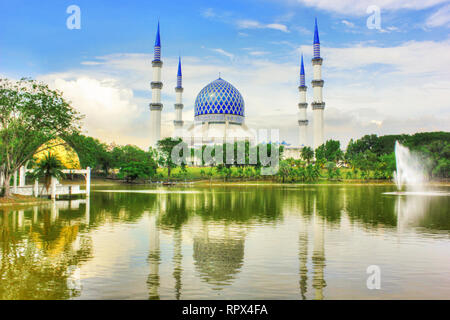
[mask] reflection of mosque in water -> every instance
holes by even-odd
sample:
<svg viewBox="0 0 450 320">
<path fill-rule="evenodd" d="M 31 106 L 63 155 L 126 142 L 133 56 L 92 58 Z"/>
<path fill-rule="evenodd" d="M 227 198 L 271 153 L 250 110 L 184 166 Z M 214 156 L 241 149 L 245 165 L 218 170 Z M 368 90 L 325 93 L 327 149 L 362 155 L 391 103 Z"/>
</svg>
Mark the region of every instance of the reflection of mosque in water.
<svg viewBox="0 0 450 320">
<path fill-rule="evenodd" d="M 190 238 L 193 244 L 193 259 L 196 271 L 200 279 L 211 286 L 215 290 L 221 290 L 232 284 L 244 264 L 245 244 L 246 235 L 252 230 L 248 222 L 262 221 L 276 224 L 282 217 L 282 213 L 295 209 L 298 214 L 299 210 L 303 217 L 299 235 L 300 281 L 301 297 L 306 298 L 308 274 L 308 242 L 312 243 L 313 247 L 311 259 L 313 276 L 311 285 L 315 291 L 315 299 L 323 299 L 323 289 L 326 285 L 324 278 L 325 258 L 324 235 L 324 217 L 319 214 L 324 211 L 317 202 L 317 194 L 309 192 L 303 192 L 300 201 L 283 203 L 274 199 L 280 199 L 280 194 L 287 191 L 278 189 L 263 194 L 255 192 L 234 193 L 218 190 L 192 194 L 187 197 L 181 194 L 159 194 L 155 214 L 150 217 L 150 250 L 148 258 L 150 269 L 148 279 L 149 299 L 159 299 L 160 280 L 159 271 L 161 262 L 160 251 L 160 235 L 162 231 L 173 230 L 173 261 L 174 270 L 172 274 L 175 281 L 175 298 L 180 300 L 182 285 L 182 260 L 183 256 L 181 246 L 183 235 Z M 308 240 L 308 229 L 311 222 L 313 229 L 313 240 Z"/>
<path fill-rule="evenodd" d="M 202 189 L 193 188 L 191 193 L 177 193 L 177 188 L 172 188 L 173 193 L 147 194 L 105 193 L 99 194 L 89 200 L 58 201 L 48 206 L 11 211 L 5 210 L 0 215 L 0 299 L 68 299 L 81 295 L 80 268 L 93 257 L 93 246 L 91 232 L 101 225 L 119 223 L 136 223 L 148 214 L 149 236 L 147 287 L 149 299 L 166 298 L 168 285 L 175 299 L 190 298 L 183 295 L 187 288 L 183 288 L 183 281 L 192 283 L 191 266 L 197 280 L 219 293 L 232 287 L 248 260 L 248 236 L 261 226 L 280 225 L 293 216 L 298 223 L 298 291 L 302 299 L 321 299 L 326 297 L 326 230 L 351 228 L 353 224 L 367 226 L 372 231 L 378 228 L 398 229 L 399 234 L 405 229 L 411 227 L 450 229 L 449 221 L 447 217 L 448 199 L 413 197 L 395 197 L 382 194 L 390 188 L 367 188 L 346 186 L 333 188 L 320 187 L 288 188 L 263 187 L 257 190 L 251 187 L 243 187 L 239 190 L 219 187 Z M 160 241 L 161 236 L 170 242 L 171 248 L 165 244 L 163 253 Z"/>
</svg>

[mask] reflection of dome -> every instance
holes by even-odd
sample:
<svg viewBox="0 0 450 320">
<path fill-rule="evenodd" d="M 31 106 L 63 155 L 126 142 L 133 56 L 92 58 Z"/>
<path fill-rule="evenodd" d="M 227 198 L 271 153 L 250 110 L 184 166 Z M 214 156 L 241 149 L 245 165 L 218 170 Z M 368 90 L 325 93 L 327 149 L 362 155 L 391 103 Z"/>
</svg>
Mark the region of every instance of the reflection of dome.
<svg viewBox="0 0 450 320">
<path fill-rule="evenodd" d="M 244 252 L 244 239 L 218 239 L 210 240 L 199 238 L 194 238 L 194 252 L 193 257 L 195 261 L 195 264 L 202 277 L 206 282 L 219 285 L 229 284 L 230 280 L 234 279 L 234 275 L 238 273 L 243 264 Z"/>
<path fill-rule="evenodd" d="M 203 88 L 198 95 L 195 102 L 195 120 L 207 122 L 221 122 L 228 121 L 238 123 L 242 123 L 245 115 L 244 112 L 244 99 L 238 90 L 232 85 L 220 77 Z"/>
</svg>

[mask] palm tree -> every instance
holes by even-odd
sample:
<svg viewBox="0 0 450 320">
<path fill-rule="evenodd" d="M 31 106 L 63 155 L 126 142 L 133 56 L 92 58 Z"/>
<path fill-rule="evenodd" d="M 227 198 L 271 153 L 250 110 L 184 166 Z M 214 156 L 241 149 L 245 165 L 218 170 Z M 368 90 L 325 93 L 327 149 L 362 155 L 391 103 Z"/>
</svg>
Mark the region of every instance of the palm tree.
<svg viewBox="0 0 450 320">
<path fill-rule="evenodd" d="M 60 179 L 65 176 L 62 171 L 64 167 L 60 159 L 55 155 L 48 152 L 44 157 L 37 162 L 37 168 L 32 172 L 32 176 L 36 179 L 37 178 L 43 181 L 45 187 L 48 193 L 52 178 Z"/>
<path fill-rule="evenodd" d="M 301 157 L 309 164 L 312 159 L 313 159 L 314 155 L 314 150 L 313 152 L 312 148 L 306 146 L 302 148 L 301 153 Z"/>
<path fill-rule="evenodd" d="M 283 160 L 285 161 L 281 161 L 279 165 L 278 176 L 280 176 L 282 179 L 282 183 L 285 183 L 286 178 L 288 178 L 291 174 L 291 167 L 287 160 Z"/>
</svg>

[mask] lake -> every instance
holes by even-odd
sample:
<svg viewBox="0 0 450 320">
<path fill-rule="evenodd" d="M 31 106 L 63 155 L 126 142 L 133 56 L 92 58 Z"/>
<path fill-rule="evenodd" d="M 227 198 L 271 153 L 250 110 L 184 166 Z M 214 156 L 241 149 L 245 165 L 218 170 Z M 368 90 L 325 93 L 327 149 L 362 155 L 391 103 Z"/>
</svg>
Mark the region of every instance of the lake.
<svg viewBox="0 0 450 320">
<path fill-rule="evenodd" d="M 53 204 L 12 211 L 0 208 L 0 299 L 450 299 L 450 187 L 433 187 L 436 191 L 445 193 L 431 196 L 417 194 L 401 195 L 385 194 L 396 190 L 390 185 L 210 185 L 168 186 L 94 186 L 89 200 L 58 201 Z M 367 280 L 373 273 L 367 271 L 370 265 L 379 271 L 380 289 L 368 289 Z"/>
</svg>

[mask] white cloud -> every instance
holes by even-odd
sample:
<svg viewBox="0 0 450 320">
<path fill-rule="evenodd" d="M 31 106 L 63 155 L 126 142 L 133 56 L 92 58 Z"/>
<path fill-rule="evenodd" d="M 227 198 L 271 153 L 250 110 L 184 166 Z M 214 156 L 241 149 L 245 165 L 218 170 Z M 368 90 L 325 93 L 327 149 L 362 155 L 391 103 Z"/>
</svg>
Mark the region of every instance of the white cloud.
<svg viewBox="0 0 450 320">
<path fill-rule="evenodd" d="M 278 30 L 284 32 L 289 32 L 287 26 L 286 26 L 282 24 L 276 23 L 271 23 L 273 24 L 268 24 L 264 27 L 271 29 Z"/>
<path fill-rule="evenodd" d="M 83 126 L 89 135 L 100 138 L 105 141 L 125 144 L 130 142 L 134 136 L 133 130 L 136 128 L 133 123 L 138 122 L 139 118 L 143 112 L 138 107 L 134 100 L 133 90 L 123 87 L 117 80 L 104 78 L 98 79 L 86 76 L 79 76 L 74 79 L 63 74 L 53 74 L 40 78 L 55 88 L 63 92 L 65 98 L 72 102 L 72 105 L 82 114 L 86 116 L 83 122 Z"/>
<path fill-rule="evenodd" d="M 427 27 L 438 27 L 443 26 L 450 27 L 450 5 L 447 5 L 440 8 L 427 19 L 426 24 Z"/>
<path fill-rule="evenodd" d="M 223 55 L 231 59 L 235 58 L 233 54 L 226 51 L 220 48 L 216 48 L 214 49 L 210 49 L 213 51 Z"/>
<path fill-rule="evenodd" d="M 350 22 L 346 20 L 343 20 L 340 22 L 347 26 L 351 28 L 355 27 L 354 23 Z"/>
<path fill-rule="evenodd" d="M 259 22 L 255 20 L 251 20 L 245 19 L 247 20 L 239 20 L 236 22 L 238 27 L 244 29 L 265 29 L 265 28 L 277 30 L 288 33 L 289 31 L 287 27 L 288 26 L 278 23 L 264 24 Z"/>
<path fill-rule="evenodd" d="M 266 55 L 270 53 L 266 51 L 250 51 L 249 54 L 255 56 L 257 56 Z"/>
<path fill-rule="evenodd" d="M 332 0 L 297 0 L 297 2 L 307 6 L 329 11 L 345 14 L 357 15 L 361 16 L 366 15 L 366 10 L 369 6 L 374 5 L 380 7 L 381 11 L 386 10 L 397 10 L 402 9 L 419 10 L 429 8 L 438 4 L 447 2 L 449 0 L 338 0 L 340 1 Z"/>
</svg>

